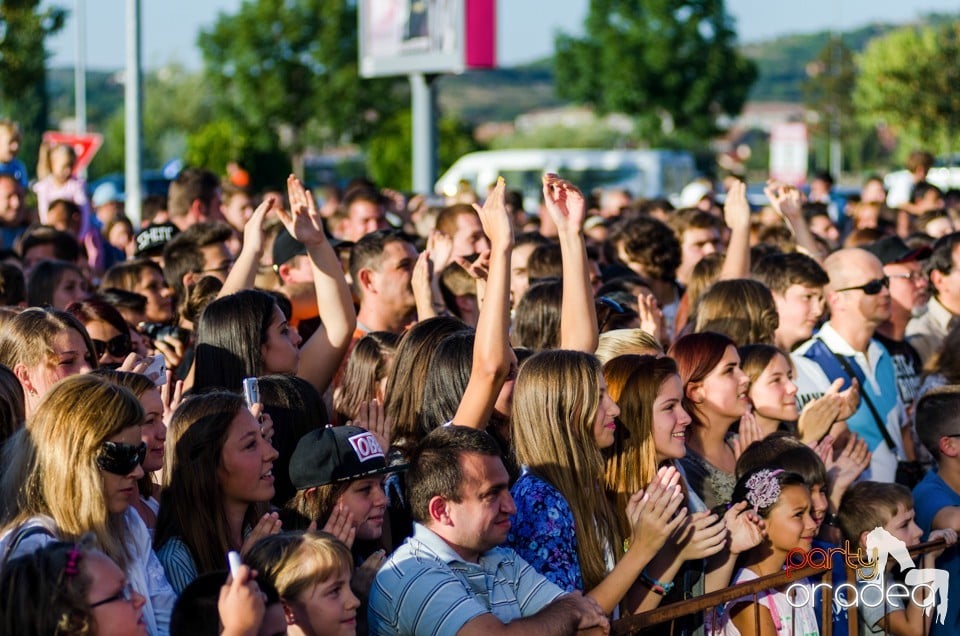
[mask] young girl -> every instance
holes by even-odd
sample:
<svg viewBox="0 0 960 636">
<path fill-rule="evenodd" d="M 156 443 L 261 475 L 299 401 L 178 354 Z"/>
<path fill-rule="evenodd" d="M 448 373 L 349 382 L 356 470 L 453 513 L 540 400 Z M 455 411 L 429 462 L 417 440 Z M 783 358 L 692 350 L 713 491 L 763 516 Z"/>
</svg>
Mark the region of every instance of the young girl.
<svg viewBox="0 0 960 636">
<path fill-rule="evenodd" d="M 47 636 L 51 634 L 71 636 L 146 636 L 147 631 L 143 616 L 145 597 L 132 588 L 123 571 L 105 554 L 83 543 L 53 542 L 34 552 L 7 562 L 0 580 L 0 633 L 27 636 Z"/>
<path fill-rule="evenodd" d="M 255 544 L 245 558 L 245 562 L 278 590 L 287 620 L 287 634 L 291 636 L 351 636 L 357 633 L 359 601 L 350 588 L 353 563 L 350 553 L 345 545 L 327 533 L 291 532 L 266 537 Z"/>
<path fill-rule="evenodd" d="M 82 323 L 71 314 L 53 309 L 30 308 L 20 313 L 6 323 L 0 333 L 0 363 L 11 369 L 23 387 L 27 416 L 31 415 L 36 409 L 41 400 L 54 383 L 70 375 L 86 373 L 97 367 L 95 348 Z"/>
<path fill-rule="evenodd" d="M 709 509 L 730 500 L 735 482 L 734 476 L 736 457 L 733 447 L 725 441 L 730 427 L 748 413 L 749 403 L 747 394 L 749 379 L 740 368 L 740 359 L 734 342 L 726 336 L 711 332 L 684 335 L 674 343 L 668 355 L 676 360 L 684 390 L 683 407 L 692 416 L 693 424 L 688 430 L 686 456 L 680 460 L 688 484 Z"/>
<path fill-rule="evenodd" d="M 778 469 L 760 468 L 745 473 L 737 482 L 733 496 L 733 502 L 746 501 L 766 522 L 766 538 L 757 546 L 744 554 L 743 566 L 734 577 L 734 585 L 781 572 L 790 551 L 797 548 L 809 551 L 818 526 L 811 515 L 812 507 L 810 489 L 799 475 Z M 753 595 L 727 603 L 720 621 L 724 635 L 756 634 L 761 636 L 818 635 L 819 631 L 813 608 L 806 604 L 791 603 L 784 591 L 772 589 L 760 593 L 755 603 Z M 756 609 L 759 609 L 759 624 L 754 621 Z"/>
<path fill-rule="evenodd" d="M 619 409 L 608 394 L 598 361 L 591 355 L 570 350 L 542 351 L 526 360 L 517 377 L 511 418 L 512 436 L 518 461 L 525 469 L 511 491 L 517 506 L 507 543 L 543 575 L 567 591 L 582 590 L 597 601 L 606 613 L 613 613 L 667 538 L 687 518 L 675 468 L 660 472 L 644 496 L 639 492 L 628 499 L 625 517 L 630 520 L 628 537 L 621 531 L 617 513 L 602 491 L 604 467 L 601 451 L 613 445 Z"/>
<path fill-rule="evenodd" d="M 167 455 L 164 470 L 164 487 L 154 540 L 158 556 L 175 591 L 179 593 L 200 574 L 222 569 L 225 556 L 229 550 L 245 551 L 261 536 L 279 531 L 280 525 L 276 515 L 264 514 L 274 493 L 272 469 L 277 453 L 264 436 L 262 426 L 246 407 L 240 395 L 224 392 L 212 392 L 188 398 L 175 412 L 168 433 L 174 448 Z"/>
</svg>

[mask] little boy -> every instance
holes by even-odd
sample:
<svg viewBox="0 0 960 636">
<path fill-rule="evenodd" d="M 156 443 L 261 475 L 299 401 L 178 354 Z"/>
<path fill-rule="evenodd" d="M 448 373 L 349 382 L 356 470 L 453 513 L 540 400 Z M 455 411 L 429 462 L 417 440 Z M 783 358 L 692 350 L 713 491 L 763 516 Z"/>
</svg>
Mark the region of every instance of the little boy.
<svg viewBox="0 0 960 636">
<path fill-rule="evenodd" d="M 924 533 L 943 528 L 960 530 L 960 435 L 960 387 L 949 385 L 926 392 L 918 401 L 916 409 L 916 422 L 917 432 L 924 445 L 930 452 L 936 464 L 914 488 L 914 496 L 916 503 L 917 523 Z M 955 633 L 960 625 L 960 549 L 949 549 L 937 561 L 937 565 L 951 574 L 949 595 L 953 602 L 949 605 L 947 619 L 944 625 L 934 624 L 932 634 Z"/>
<path fill-rule="evenodd" d="M 0 123 L 0 174 L 9 175 L 18 181 L 22 188 L 26 188 L 28 184 L 28 176 L 26 167 L 16 156 L 19 151 L 21 139 L 20 131 L 16 123 L 3 119 Z"/>
<path fill-rule="evenodd" d="M 930 633 L 933 612 L 925 613 L 918 601 L 925 605 L 935 604 L 939 620 L 944 619 L 939 608 L 947 603 L 946 572 L 934 569 L 934 562 L 944 549 L 923 554 L 919 570 L 906 548 L 920 542 L 922 531 L 914 521 L 913 497 L 908 489 L 898 484 L 865 481 L 852 486 L 842 498 L 838 517 L 841 530 L 850 547 L 859 547 L 861 563 L 873 562 L 858 571 L 857 592 L 861 634 L 893 634 L 901 636 Z M 958 536 L 954 530 L 938 530 L 930 533 L 929 540 L 943 538 L 949 546 L 956 542 Z M 890 570 L 896 561 L 905 577 L 894 578 Z M 930 585 L 940 593 L 937 599 L 927 598 L 932 594 Z M 918 586 L 922 581 L 929 586 Z M 904 590 L 910 595 L 905 597 Z"/>
</svg>

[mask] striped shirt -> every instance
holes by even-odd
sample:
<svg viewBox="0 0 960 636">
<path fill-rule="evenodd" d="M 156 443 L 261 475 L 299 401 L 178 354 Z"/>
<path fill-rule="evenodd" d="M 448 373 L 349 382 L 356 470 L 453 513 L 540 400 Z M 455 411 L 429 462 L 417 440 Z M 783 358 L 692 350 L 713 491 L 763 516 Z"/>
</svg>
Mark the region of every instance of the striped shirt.
<svg viewBox="0 0 960 636">
<path fill-rule="evenodd" d="M 453 635 L 476 616 L 491 613 L 505 624 L 517 619 L 534 615 L 565 592 L 537 572 L 511 549 L 500 547 L 494 548 L 481 555 L 478 563 L 465 562 L 446 542 L 427 528 L 415 522 L 413 535 L 394 553 L 378 573 L 370 594 L 369 611 L 369 631 L 370 635 L 409 634 Z"/>
</svg>

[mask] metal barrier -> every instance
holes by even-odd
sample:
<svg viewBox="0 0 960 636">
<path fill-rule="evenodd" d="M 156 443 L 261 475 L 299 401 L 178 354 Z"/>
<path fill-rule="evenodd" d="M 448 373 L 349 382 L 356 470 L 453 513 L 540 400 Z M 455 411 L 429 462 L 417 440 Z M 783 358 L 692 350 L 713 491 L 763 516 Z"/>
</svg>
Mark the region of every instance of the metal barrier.
<svg viewBox="0 0 960 636">
<path fill-rule="evenodd" d="M 831 636 L 833 624 L 831 613 L 833 602 L 832 586 L 833 580 L 832 569 L 812 566 L 765 576 L 691 599 L 674 603 L 635 615 L 622 618 L 613 623 L 610 633 L 618 635 L 638 634 L 646 630 L 650 633 L 673 634 L 673 622 L 680 618 L 715 610 L 726 602 L 753 595 L 755 624 L 759 624 L 759 611 L 758 594 L 772 588 L 780 588 L 808 577 L 822 575 L 822 581 L 832 585 L 821 588 L 824 595 L 822 606 L 822 636 Z M 940 539 L 910 547 L 909 552 L 913 555 L 924 554 L 944 547 L 944 541 Z M 848 636 L 859 636 L 859 626 L 856 606 L 848 608 Z M 853 570 L 848 568 L 847 581 L 856 581 Z M 662 626 L 653 631 L 649 628 L 669 622 L 671 626 Z"/>
</svg>

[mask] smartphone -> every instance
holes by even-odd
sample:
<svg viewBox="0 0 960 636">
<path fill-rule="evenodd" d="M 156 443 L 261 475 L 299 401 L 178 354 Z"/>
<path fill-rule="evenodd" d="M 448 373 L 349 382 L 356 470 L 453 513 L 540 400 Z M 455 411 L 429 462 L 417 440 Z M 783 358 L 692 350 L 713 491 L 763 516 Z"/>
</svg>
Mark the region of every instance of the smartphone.
<svg viewBox="0 0 960 636">
<path fill-rule="evenodd" d="M 167 369 L 164 356 L 158 353 L 152 359 L 144 374 L 145 375 L 155 382 L 158 387 L 166 383 L 167 379 L 166 374 Z"/>
<path fill-rule="evenodd" d="M 260 394 L 258 380 L 256 377 L 249 377 L 243 379 L 242 383 L 244 399 L 248 408 L 252 408 L 253 405 L 260 402 Z"/>
</svg>

